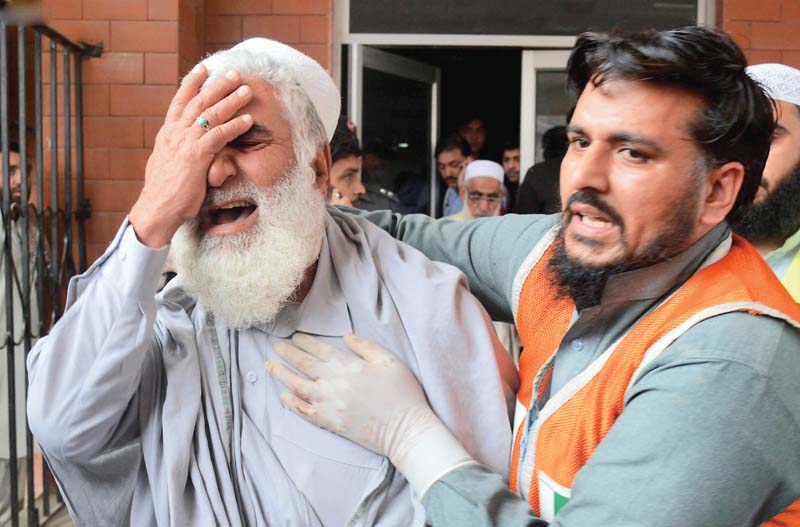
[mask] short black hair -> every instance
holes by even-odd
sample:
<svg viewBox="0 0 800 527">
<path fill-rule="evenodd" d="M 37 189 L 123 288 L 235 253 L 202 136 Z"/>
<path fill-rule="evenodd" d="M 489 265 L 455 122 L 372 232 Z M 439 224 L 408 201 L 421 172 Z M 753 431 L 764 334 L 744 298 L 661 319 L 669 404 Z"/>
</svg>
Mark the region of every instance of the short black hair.
<svg viewBox="0 0 800 527">
<path fill-rule="evenodd" d="M 509 138 L 504 141 L 502 150 L 504 151 L 519 149 L 520 147 L 520 143 L 518 138 Z"/>
<path fill-rule="evenodd" d="M 456 133 L 442 138 L 438 141 L 436 147 L 435 146 L 434 158 L 437 158 L 442 152 L 454 150 L 459 150 L 465 158 L 471 154 L 471 149 L 468 142 L 463 137 Z"/>
<path fill-rule="evenodd" d="M 9 148 L 10 152 L 16 153 L 19 154 L 21 153 L 20 148 L 20 146 L 18 142 L 14 140 L 10 140 L 9 143 Z"/>
<path fill-rule="evenodd" d="M 609 80 L 643 81 L 686 89 L 701 97 L 706 106 L 692 127 L 691 132 L 709 165 L 716 168 L 730 161 L 738 161 L 743 165 L 745 172 L 743 183 L 728 219 L 733 221 L 743 208 L 752 202 L 757 192 L 768 153 L 775 124 L 772 104 L 763 91 L 745 72 L 747 61 L 741 49 L 723 32 L 708 27 L 688 26 L 668 31 L 649 30 L 635 33 L 616 31 L 608 33 L 585 33 L 579 36 L 570 57 L 567 70 L 569 88 L 579 95 L 590 81 L 596 87 Z"/>
<path fill-rule="evenodd" d="M 542 140 L 543 156 L 545 160 L 556 159 L 564 158 L 568 149 L 568 139 L 566 131 L 566 126 L 558 126 L 550 127 L 542 136 Z"/>
<path fill-rule="evenodd" d="M 347 124 L 347 120 L 340 119 L 330 143 L 331 149 L 332 164 L 340 160 L 350 157 L 360 157 L 363 153 L 357 136 L 350 129 Z"/>
</svg>

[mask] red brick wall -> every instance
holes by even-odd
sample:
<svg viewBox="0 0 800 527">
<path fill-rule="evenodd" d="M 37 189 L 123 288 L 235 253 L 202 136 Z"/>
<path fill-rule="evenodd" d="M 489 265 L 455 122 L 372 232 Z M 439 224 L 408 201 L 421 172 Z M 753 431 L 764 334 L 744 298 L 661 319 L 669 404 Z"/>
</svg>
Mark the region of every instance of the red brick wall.
<svg viewBox="0 0 800 527">
<path fill-rule="evenodd" d="M 87 225 L 87 251 L 90 262 L 102 253 L 140 191 L 152 136 L 163 116 L 178 80 L 178 0 L 44 0 L 48 24 L 74 41 L 103 42 L 103 52 L 100 58 L 85 59 L 83 68 L 85 194 L 92 204 L 93 214 Z"/>
<path fill-rule="evenodd" d="M 722 6 L 721 27 L 732 35 L 739 45 L 744 49 L 751 64 L 766 62 L 778 62 L 800 68 L 800 0 L 724 0 Z"/>
<path fill-rule="evenodd" d="M 227 47 L 246 38 L 263 36 L 275 39 L 291 45 L 304 52 L 322 64 L 326 68 L 330 70 L 332 33 L 331 20 L 332 0 L 206 0 L 206 50 L 210 52 Z"/>
<path fill-rule="evenodd" d="M 48 24 L 71 39 L 104 44 L 102 57 L 84 61 L 84 84 L 85 192 L 93 207 L 93 214 L 87 225 L 88 259 L 92 261 L 102 253 L 141 190 L 145 167 L 155 136 L 179 78 L 207 52 L 230 46 L 246 37 L 265 36 L 286 42 L 309 54 L 328 69 L 331 63 L 331 20 L 332 0 L 43 0 Z"/>
<path fill-rule="evenodd" d="M 205 53 L 205 0 L 179 0 L 179 59 L 180 71 L 184 73 L 190 70 L 202 57 Z"/>
</svg>

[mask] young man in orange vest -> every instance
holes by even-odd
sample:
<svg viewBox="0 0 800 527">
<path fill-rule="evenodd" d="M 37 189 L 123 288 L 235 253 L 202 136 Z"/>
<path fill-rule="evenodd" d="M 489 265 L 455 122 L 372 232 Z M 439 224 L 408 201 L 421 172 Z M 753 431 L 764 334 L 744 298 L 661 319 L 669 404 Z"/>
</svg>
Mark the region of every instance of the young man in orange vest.
<svg viewBox="0 0 800 527">
<path fill-rule="evenodd" d="M 455 442 L 431 412 L 413 376 L 389 352 L 356 337 L 344 340 L 360 358 L 300 335 L 278 351 L 312 381 L 268 362 L 267 369 L 291 389 L 281 397 L 300 415 L 387 456 L 412 482 L 433 526 L 670 527 L 681 525 L 697 527 L 798 526 L 800 487 L 800 310 L 763 260 L 747 242 L 732 234 L 727 224 L 755 197 L 774 127 L 771 102 L 745 72 L 745 56 L 727 36 L 712 29 L 689 27 L 665 32 L 585 34 L 578 39 L 568 67 L 569 84 L 580 96 L 568 130 L 570 147 L 561 167 L 562 214 L 553 216 L 508 216 L 461 223 L 378 216 L 374 219 L 433 258 L 456 264 L 469 276 L 472 288 L 495 316 L 515 319 L 523 341 L 510 486 L 473 461 L 470 453 Z"/>
</svg>

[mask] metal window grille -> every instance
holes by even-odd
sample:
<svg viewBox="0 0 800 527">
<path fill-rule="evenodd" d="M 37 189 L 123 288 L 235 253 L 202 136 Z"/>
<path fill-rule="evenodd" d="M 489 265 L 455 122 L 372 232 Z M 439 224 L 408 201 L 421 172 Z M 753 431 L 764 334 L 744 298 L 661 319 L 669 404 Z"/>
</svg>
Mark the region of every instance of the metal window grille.
<svg viewBox="0 0 800 527">
<path fill-rule="evenodd" d="M 86 268 L 85 223 L 92 211 L 83 193 L 82 81 L 81 68 L 84 57 L 100 55 L 101 48 L 71 41 L 48 27 L 10 15 L 7 10 L 0 10 L 0 149 L 2 161 L 2 203 L 0 219 L 0 238 L 3 242 L 0 277 L 4 290 L 0 299 L 0 324 L 5 324 L 6 332 L 0 343 L 0 357 L 6 356 L 0 375 L 0 387 L 7 399 L 7 408 L 0 408 L 0 448 L 0 457 L 7 457 L 6 478 L 0 484 L 8 494 L 8 508 L 0 523 L 11 527 L 40 525 L 61 506 L 58 491 L 27 427 L 22 399 L 27 389 L 27 372 L 23 366 L 32 346 L 58 319 L 63 309 L 62 299 L 66 283 L 73 274 Z M 19 159 L 12 163 L 12 143 L 17 143 Z M 19 489 L 21 471 L 25 473 L 25 485 Z M 12 164 L 19 166 L 18 177 L 11 173 Z M 24 441 L 19 441 L 22 426 L 25 430 Z"/>
</svg>

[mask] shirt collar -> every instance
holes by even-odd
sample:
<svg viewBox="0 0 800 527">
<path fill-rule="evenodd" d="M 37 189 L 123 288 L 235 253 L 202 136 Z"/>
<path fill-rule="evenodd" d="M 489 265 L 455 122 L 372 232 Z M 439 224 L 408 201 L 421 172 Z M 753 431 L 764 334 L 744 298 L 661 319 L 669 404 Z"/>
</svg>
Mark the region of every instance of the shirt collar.
<svg viewBox="0 0 800 527">
<path fill-rule="evenodd" d="M 349 310 L 331 259 L 330 250 L 326 233 L 323 238 L 315 275 L 311 288 L 302 303 L 288 302 L 280 311 L 271 327 L 263 327 L 259 328 L 281 338 L 287 338 L 296 331 L 318 336 L 340 337 L 353 331 Z M 327 222 L 333 221 L 328 217 Z"/>
<path fill-rule="evenodd" d="M 720 257 L 715 250 L 725 242 L 730 240 L 731 232 L 726 222 L 722 222 L 685 250 L 671 258 L 650 266 L 614 275 L 609 278 L 604 289 L 601 303 L 606 304 L 614 302 L 645 300 L 660 298 L 686 281 L 702 266 L 707 258 L 715 256 Z"/>
</svg>

